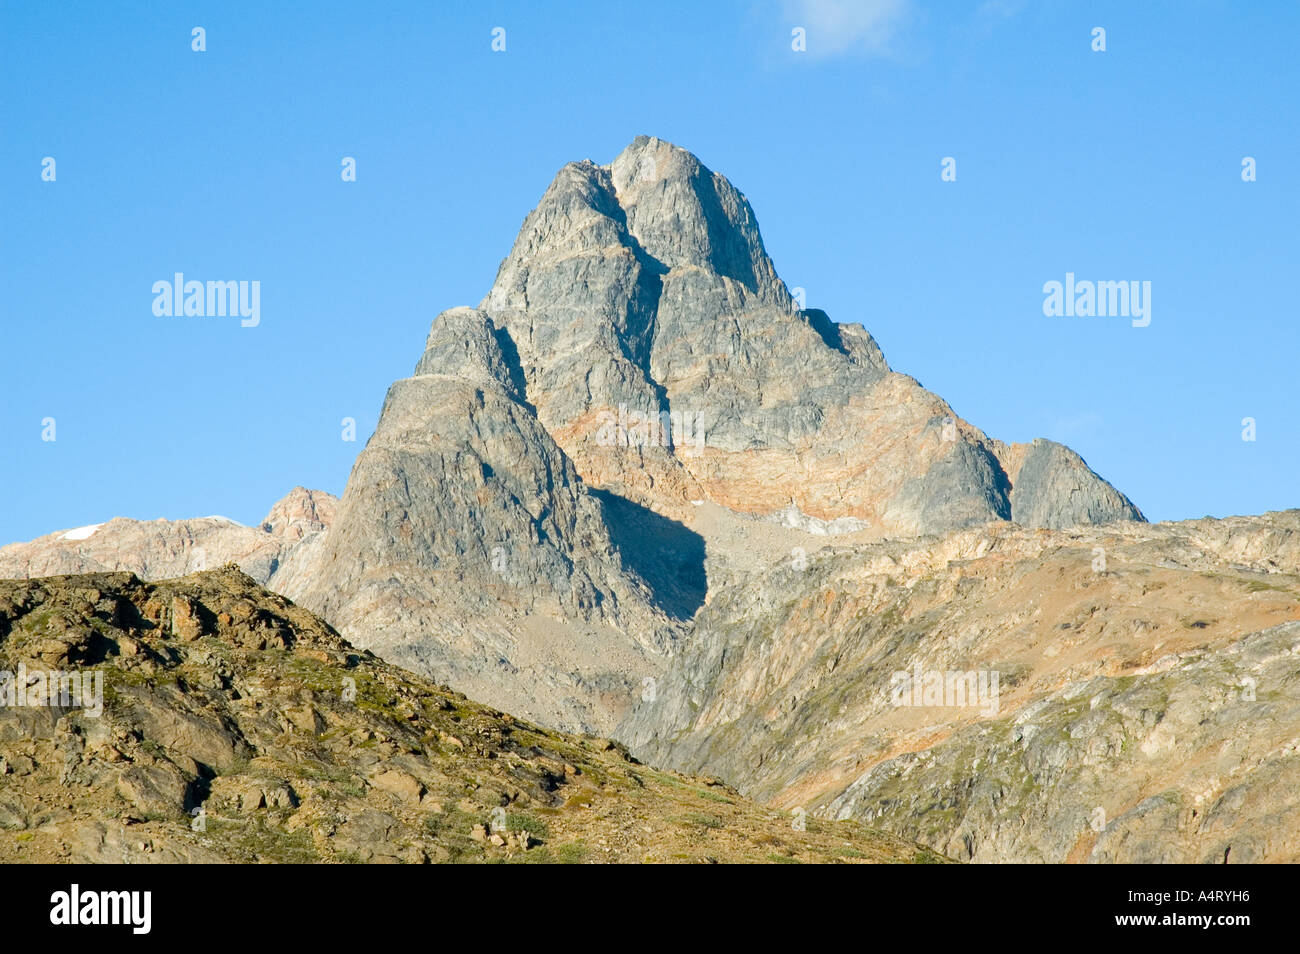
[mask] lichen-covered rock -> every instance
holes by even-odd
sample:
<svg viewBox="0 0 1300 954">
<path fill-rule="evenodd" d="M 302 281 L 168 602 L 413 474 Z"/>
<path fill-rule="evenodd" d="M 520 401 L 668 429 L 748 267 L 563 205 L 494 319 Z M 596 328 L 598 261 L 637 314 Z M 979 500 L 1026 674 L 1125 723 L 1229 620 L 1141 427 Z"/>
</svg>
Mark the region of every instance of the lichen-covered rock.
<svg viewBox="0 0 1300 954">
<path fill-rule="evenodd" d="M 231 567 L 150 584 L 128 573 L 0 582 L 0 673 L 35 672 L 34 651 L 57 616 L 62 625 L 96 631 L 98 654 L 79 669 L 102 678 L 102 708 L 78 698 L 65 705 L 0 705 L 0 863 L 185 863 L 515 861 L 931 861 L 934 852 L 852 822 L 820 822 L 795 831 L 787 814 L 750 803 L 728 788 L 638 764 L 612 743 L 554 732 L 469 701 L 464 696 L 404 672 L 352 647 L 325 623 Z M 159 609 L 184 599 L 212 624 L 193 640 L 175 635 Z M 250 623 L 294 634 L 284 647 L 260 648 L 248 637 Z"/>
</svg>

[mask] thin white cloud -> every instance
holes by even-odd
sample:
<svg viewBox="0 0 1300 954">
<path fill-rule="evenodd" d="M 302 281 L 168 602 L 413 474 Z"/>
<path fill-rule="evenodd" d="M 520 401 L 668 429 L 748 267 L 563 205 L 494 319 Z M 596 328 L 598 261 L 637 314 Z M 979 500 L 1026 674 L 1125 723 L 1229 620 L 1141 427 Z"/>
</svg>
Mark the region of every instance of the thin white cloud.
<svg viewBox="0 0 1300 954">
<path fill-rule="evenodd" d="M 851 54 L 885 55 L 891 52 L 893 40 L 910 10 L 912 0 L 783 0 L 785 15 L 793 27 L 801 27 L 806 30 L 808 55 L 823 57 Z"/>
</svg>

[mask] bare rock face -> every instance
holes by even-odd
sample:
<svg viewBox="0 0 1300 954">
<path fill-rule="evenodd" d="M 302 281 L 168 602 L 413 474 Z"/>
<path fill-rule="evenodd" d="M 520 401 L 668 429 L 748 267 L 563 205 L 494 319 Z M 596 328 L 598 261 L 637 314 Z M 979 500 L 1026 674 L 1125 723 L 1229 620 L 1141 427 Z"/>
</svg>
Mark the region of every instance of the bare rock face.
<svg viewBox="0 0 1300 954">
<path fill-rule="evenodd" d="M 321 544 L 302 550 L 272 577 L 271 585 L 330 619 L 359 644 L 422 673 L 436 673 L 488 701 L 565 726 L 609 729 L 609 709 L 627 705 L 642 674 L 656 670 L 645 658 L 664 655 L 678 628 L 671 616 L 655 605 L 649 587 L 624 564 L 607 526 L 604 502 L 587 491 L 572 464 L 537 419 L 500 343 L 500 331 L 483 311 L 461 307 L 436 318 L 415 375 L 391 386 L 376 432 L 355 465 L 335 524 Z M 615 696 L 622 705 L 593 707 L 593 698 Z"/>
<path fill-rule="evenodd" d="M 129 572 L 148 580 L 168 578 L 233 562 L 255 579 L 265 583 L 292 549 L 329 527 L 338 499 L 327 493 L 297 487 L 274 506 L 261 527 L 248 527 L 223 517 L 144 521 L 116 518 L 100 524 L 52 533 L 31 541 L 0 547 L 0 580 L 95 572 Z"/>
<path fill-rule="evenodd" d="M 1300 510 L 1249 517 L 1152 525 L 1130 522 L 1058 531 L 998 524 L 909 541 L 822 544 L 793 561 L 787 556 L 752 569 L 713 598 L 697 617 L 691 641 L 616 733 L 639 757 L 682 770 L 718 774 L 758 800 L 828 818 L 857 818 L 962 859 L 987 862 L 1196 862 L 1300 860 L 1299 762 L 1300 702 L 1291 688 L 1300 674 Z"/>
<path fill-rule="evenodd" d="M 494 704 L 562 727 L 607 732 L 663 665 L 695 613 L 732 573 L 755 530 L 718 513 L 870 538 L 940 532 L 1023 516 L 1036 527 L 1142 518 L 1134 507 L 1063 447 L 1011 448 L 989 439 L 911 378 L 892 372 L 867 330 L 796 306 L 764 248 L 753 210 L 741 192 L 684 149 L 641 136 L 606 167 L 587 160 L 566 165 L 528 216 L 491 289 L 477 308 L 453 308 L 436 317 L 414 375 L 391 386 L 375 435 L 356 462 L 333 529 L 284 560 L 269 584 L 328 618 L 350 638 L 419 672 L 443 678 Z"/>
<path fill-rule="evenodd" d="M 1024 526 L 1060 529 L 1078 525 L 1099 524 L 1136 519 L 1140 516 L 1125 497 L 1090 471 L 1085 462 L 1070 449 L 1052 441 L 1038 439 L 1026 448 L 1015 474 L 1015 483 L 1010 498 L 1012 520 Z"/>
<path fill-rule="evenodd" d="M 300 541 L 329 527 L 333 521 L 338 505 L 338 498 L 322 491 L 316 491 L 298 486 L 273 506 L 261 524 L 261 530 L 287 541 Z"/>
<path fill-rule="evenodd" d="M 892 372 L 872 337 L 858 324 L 835 324 L 822 311 L 797 309 L 764 249 L 753 211 L 742 194 L 685 150 L 656 139 L 639 137 L 607 167 L 585 161 L 565 166 L 529 217 L 481 307 L 510 338 L 537 415 L 587 482 L 622 494 L 661 512 L 682 515 L 685 501 L 705 499 L 742 512 L 767 516 L 792 506 L 812 518 L 865 520 L 881 536 L 943 531 L 993 520 L 1013 519 L 1014 482 L 1007 471 L 1025 455 L 989 439 L 912 379 Z M 1019 508 L 1030 526 L 1057 526 L 1142 518 L 1136 508 L 1063 447 L 1058 455 L 1035 444 L 1027 453 L 1029 487 Z"/>
</svg>

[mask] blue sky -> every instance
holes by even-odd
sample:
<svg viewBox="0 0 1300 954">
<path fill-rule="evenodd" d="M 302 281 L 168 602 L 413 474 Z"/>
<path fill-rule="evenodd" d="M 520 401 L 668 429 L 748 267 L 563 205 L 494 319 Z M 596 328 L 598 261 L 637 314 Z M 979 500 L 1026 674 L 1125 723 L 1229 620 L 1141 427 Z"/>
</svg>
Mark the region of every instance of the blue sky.
<svg viewBox="0 0 1300 954">
<path fill-rule="evenodd" d="M 121 516 L 149 519 L 221 514 L 252 524 L 295 483 L 340 493 L 392 380 L 410 374 L 435 314 L 482 298 L 524 217 L 563 162 L 586 157 L 606 163 L 638 133 L 686 146 L 750 197 L 780 275 L 837 320 L 864 323 L 896 369 L 914 376 L 992 436 L 1015 442 L 1043 435 L 1068 443 L 1155 520 L 1300 507 L 1295 288 L 1300 214 L 1299 3 L 1015 3 L 810 0 L 640 4 L 485 4 L 3 3 L 0 7 L 0 222 L 4 385 L 0 402 L 0 543 Z M 180 271 L 193 278 L 261 281 L 261 323 L 154 317 L 152 283 Z M 1121 318 L 1045 318 L 1042 285 L 1069 272 L 1082 279 L 1151 281 L 1152 324 L 1137 329 Z M 340 181 L 341 157 L 356 157 L 357 182 Z M 1257 182 L 1241 181 L 1242 157 L 1257 159 Z M 941 182 L 940 160 L 957 159 L 957 181 Z M 357 442 L 340 440 L 342 418 L 357 419 Z M 493 27 L 506 28 L 506 52 L 491 51 Z M 206 29 L 206 52 L 191 50 L 192 27 Z M 790 49 L 795 26 L 806 28 L 807 52 Z M 1242 418 L 1256 418 L 1257 441 L 1242 441 Z M 1106 52 L 1091 50 L 1095 26 L 1106 28 Z M 56 159 L 56 181 L 41 180 L 45 156 Z M 44 418 L 55 418 L 56 441 L 41 440 Z"/>
</svg>

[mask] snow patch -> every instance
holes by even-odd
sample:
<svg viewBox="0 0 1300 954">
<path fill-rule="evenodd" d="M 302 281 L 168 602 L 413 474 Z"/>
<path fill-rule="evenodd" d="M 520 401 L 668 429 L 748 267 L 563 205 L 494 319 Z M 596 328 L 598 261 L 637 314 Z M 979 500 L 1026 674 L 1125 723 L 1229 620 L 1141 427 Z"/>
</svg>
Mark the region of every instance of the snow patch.
<svg viewBox="0 0 1300 954">
<path fill-rule="evenodd" d="M 87 539 L 95 533 L 102 524 L 94 524 L 70 530 L 61 535 L 59 539 L 77 541 Z"/>
<path fill-rule="evenodd" d="M 869 526 L 868 522 L 862 519 L 848 516 L 825 520 L 804 514 L 794 503 L 770 515 L 765 519 L 780 523 L 787 527 L 804 531 L 817 536 L 837 535 L 856 532 Z"/>
</svg>

